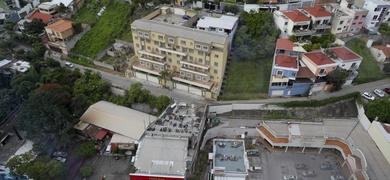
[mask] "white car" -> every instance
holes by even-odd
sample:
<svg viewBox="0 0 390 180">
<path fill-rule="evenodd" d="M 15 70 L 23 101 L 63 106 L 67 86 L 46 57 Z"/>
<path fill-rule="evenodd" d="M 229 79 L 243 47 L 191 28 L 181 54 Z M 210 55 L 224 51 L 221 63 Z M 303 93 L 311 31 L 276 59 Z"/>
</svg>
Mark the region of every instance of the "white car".
<svg viewBox="0 0 390 180">
<path fill-rule="evenodd" d="M 343 176 L 339 175 L 333 175 L 329 178 L 332 180 L 344 180 L 345 178 Z"/>
<path fill-rule="evenodd" d="M 75 66 L 73 64 L 69 62 L 65 62 L 65 66 L 70 67 L 68 68 L 73 68 Z"/>
<path fill-rule="evenodd" d="M 60 157 L 56 157 L 52 159 L 55 160 L 59 161 L 63 163 L 65 163 L 67 159 L 65 158 Z"/>
<path fill-rule="evenodd" d="M 295 175 L 285 175 L 284 177 L 283 175 L 283 180 L 298 180 L 298 177 Z"/>
<path fill-rule="evenodd" d="M 63 158 L 67 157 L 67 153 L 65 152 L 57 151 L 53 153 L 54 158 L 55 157 L 59 157 L 57 156 L 61 157 L 65 157 Z"/>
<path fill-rule="evenodd" d="M 374 92 L 376 95 L 382 98 L 385 96 L 384 92 L 378 89 L 375 89 Z"/>
<path fill-rule="evenodd" d="M 369 93 L 368 92 L 364 92 L 362 95 L 362 97 L 363 97 L 369 100 L 374 100 L 375 99 L 374 96 L 373 96 Z"/>
</svg>

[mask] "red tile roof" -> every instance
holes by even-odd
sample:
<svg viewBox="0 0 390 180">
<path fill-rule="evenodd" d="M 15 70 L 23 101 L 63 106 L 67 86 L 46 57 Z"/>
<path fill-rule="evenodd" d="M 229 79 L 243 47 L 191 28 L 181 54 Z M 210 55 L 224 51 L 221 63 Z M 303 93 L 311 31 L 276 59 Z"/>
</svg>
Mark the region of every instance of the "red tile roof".
<svg viewBox="0 0 390 180">
<path fill-rule="evenodd" d="M 280 67 L 293 68 L 297 69 L 298 68 L 297 61 L 296 57 L 293 57 L 285 55 L 277 55 L 275 58 L 275 65 L 279 66 Z"/>
<path fill-rule="evenodd" d="M 294 22 L 309 21 L 311 21 L 311 19 L 305 15 L 305 14 L 298 10 L 294 10 L 292 11 L 284 11 L 283 14 L 285 15 Z"/>
<path fill-rule="evenodd" d="M 42 20 L 46 25 L 48 22 L 52 17 L 52 15 L 40 13 L 39 11 L 35 11 L 28 19 L 30 20 L 37 19 L 42 19 Z"/>
<path fill-rule="evenodd" d="M 386 57 L 390 57 L 390 48 L 386 46 L 382 45 L 377 45 L 379 46 L 372 46 L 372 48 L 375 48 L 383 51 L 383 52 Z"/>
<path fill-rule="evenodd" d="M 335 47 L 337 48 L 332 48 L 329 50 L 333 51 L 334 54 L 340 59 L 344 61 L 359 59 L 359 58 L 362 59 L 361 57 L 357 55 L 352 51 L 349 49 L 345 47 Z"/>
<path fill-rule="evenodd" d="M 317 6 L 306 8 L 303 9 L 305 10 L 315 17 L 322 17 L 331 16 L 333 15 L 329 12 L 325 10 L 326 9 L 321 6 L 317 5 Z"/>
<path fill-rule="evenodd" d="M 316 77 L 308 67 L 299 67 L 299 68 L 296 78 L 312 78 Z"/>
<path fill-rule="evenodd" d="M 313 62 L 318 66 L 322 65 L 331 64 L 335 63 L 335 61 L 334 61 L 330 58 L 324 54 L 320 51 L 316 51 L 312 52 L 303 54 L 305 56 Z"/>
<path fill-rule="evenodd" d="M 277 40 L 276 47 L 277 49 L 288 50 L 292 51 L 293 49 L 293 47 L 298 46 L 294 44 L 290 39 L 286 38 L 280 38 Z"/>
<path fill-rule="evenodd" d="M 63 19 L 59 20 L 54 23 L 47 26 L 46 27 L 46 28 L 54 30 L 54 31 L 63 32 L 67 30 L 72 28 L 72 21 L 66 20 L 61 20 Z"/>
</svg>

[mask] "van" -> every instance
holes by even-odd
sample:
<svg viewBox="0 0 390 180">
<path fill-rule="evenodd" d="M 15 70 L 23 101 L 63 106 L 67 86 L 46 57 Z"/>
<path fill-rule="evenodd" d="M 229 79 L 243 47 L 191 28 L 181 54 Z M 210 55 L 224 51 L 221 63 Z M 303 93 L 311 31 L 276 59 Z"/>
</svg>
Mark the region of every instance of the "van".
<svg viewBox="0 0 390 180">
<path fill-rule="evenodd" d="M 249 171 L 254 172 L 262 172 L 262 168 L 258 166 L 251 166 L 249 169 Z"/>
<path fill-rule="evenodd" d="M 105 152 L 107 153 L 111 153 L 111 145 L 108 145 Z"/>
</svg>

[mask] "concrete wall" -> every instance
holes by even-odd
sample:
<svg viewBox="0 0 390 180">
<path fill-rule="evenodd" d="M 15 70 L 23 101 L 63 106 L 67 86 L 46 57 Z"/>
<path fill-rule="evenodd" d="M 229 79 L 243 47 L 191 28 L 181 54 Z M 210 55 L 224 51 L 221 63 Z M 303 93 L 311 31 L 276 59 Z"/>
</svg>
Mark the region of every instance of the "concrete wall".
<svg viewBox="0 0 390 180">
<path fill-rule="evenodd" d="M 370 120 L 369 120 L 365 114 L 365 111 L 362 105 L 358 105 L 357 103 L 358 115 L 358 119 L 359 117 L 360 122 L 366 131 L 367 130 L 368 130 L 371 124 Z"/>
<path fill-rule="evenodd" d="M 109 64 L 108 64 L 94 60 L 93 63 L 96 65 L 106 68 L 114 70 L 113 65 Z"/>
<path fill-rule="evenodd" d="M 382 126 L 380 122 L 379 122 L 376 121 L 372 123 L 368 130 L 368 132 L 371 137 L 387 161 L 389 164 L 390 162 L 390 143 L 386 138 L 383 133 L 388 133 L 383 129 L 381 131 Z"/>
<path fill-rule="evenodd" d="M 221 114 L 233 111 L 234 110 L 255 110 L 259 109 L 264 105 L 262 104 L 227 104 L 225 105 L 220 105 L 210 106 L 209 108 L 209 112 L 212 113 Z"/>
</svg>

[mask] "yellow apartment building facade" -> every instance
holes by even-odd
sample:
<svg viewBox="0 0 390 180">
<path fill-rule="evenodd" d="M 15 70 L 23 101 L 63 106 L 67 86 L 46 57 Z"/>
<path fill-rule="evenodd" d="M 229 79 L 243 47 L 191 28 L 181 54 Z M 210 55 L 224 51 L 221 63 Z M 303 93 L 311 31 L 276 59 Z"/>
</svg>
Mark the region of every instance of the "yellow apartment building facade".
<svg viewBox="0 0 390 180">
<path fill-rule="evenodd" d="M 220 92 L 225 72 L 226 64 L 228 56 L 228 35 L 210 32 L 194 29 L 191 25 L 199 19 L 198 15 L 179 8 L 165 8 L 163 7 L 142 19 L 134 21 L 131 25 L 135 55 L 137 56 L 136 60 L 132 62 L 131 74 L 138 78 L 158 83 L 166 87 L 181 90 L 201 96 L 210 99 L 217 99 Z"/>
</svg>

